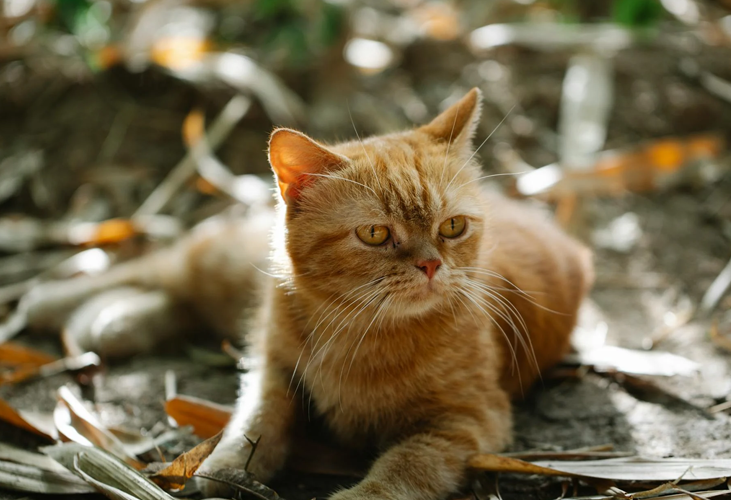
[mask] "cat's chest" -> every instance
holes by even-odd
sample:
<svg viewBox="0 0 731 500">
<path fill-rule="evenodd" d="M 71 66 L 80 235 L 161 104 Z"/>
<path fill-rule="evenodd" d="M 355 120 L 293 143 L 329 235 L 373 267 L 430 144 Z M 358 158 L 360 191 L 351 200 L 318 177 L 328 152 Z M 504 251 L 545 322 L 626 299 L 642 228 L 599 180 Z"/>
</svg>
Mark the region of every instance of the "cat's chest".
<svg viewBox="0 0 731 500">
<path fill-rule="evenodd" d="M 349 353 L 346 348 L 325 354 L 309 351 L 300 364 L 297 375 L 314 411 L 321 415 L 338 437 L 354 444 L 374 438 L 391 439 L 420 419 L 428 401 L 434 400 L 434 395 L 445 392 L 439 370 L 450 360 L 441 358 L 438 351 L 428 352 L 413 347 L 401 346 L 401 351 L 397 353 L 397 346 L 381 345 L 362 345 L 356 354 L 354 346 Z"/>
<path fill-rule="evenodd" d="M 323 417 L 328 426 L 341 441 L 357 446 L 370 442 L 372 445 L 374 438 L 389 440 L 401 433 L 416 418 L 418 403 L 424 399 L 426 393 L 430 391 L 430 382 L 416 377 L 397 373 L 387 374 L 366 373 L 362 370 L 325 363 L 323 367 L 305 375 L 304 387 L 311 400 L 312 408 Z"/>
</svg>

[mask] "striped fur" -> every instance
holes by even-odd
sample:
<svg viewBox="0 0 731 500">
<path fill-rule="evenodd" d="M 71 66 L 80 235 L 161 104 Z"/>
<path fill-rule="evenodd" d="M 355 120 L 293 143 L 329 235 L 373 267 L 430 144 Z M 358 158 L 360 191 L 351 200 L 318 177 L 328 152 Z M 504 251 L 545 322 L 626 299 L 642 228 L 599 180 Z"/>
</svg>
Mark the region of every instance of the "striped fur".
<svg viewBox="0 0 731 500">
<path fill-rule="evenodd" d="M 376 447 L 382 451 L 365 479 L 354 488 L 334 493 L 333 500 L 434 500 L 444 498 L 465 484 L 468 458 L 475 453 L 500 451 L 512 441 L 511 399 L 529 388 L 542 370 L 557 362 L 566 351 L 578 308 L 592 278 L 589 253 L 543 217 L 514 202 L 490 194 L 479 184 L 480 166 L 474 161 L 471 139 L 479 113 L 479 93 L 476 89 L 429 124 L 411 131 L 327 146 L 289 129 L 274 131 L 269 156 L 281 187 L 280 222 L 275 234 L 274 271 L 254 342 L 263 360 L 260 367 L 247 374 L 242 398 L 220 444 L 204 467 L 241 466 L 250 450 L 243 436 L 264 438 L 250 466 L 263 481 L 283 467 L 300 400 L 310 405 L 342 443 L 359 448 Z M 383 246 L 369 247 L 357 238 L 356 227 L 381 224 L 391 230 L 391 237 Z M 454 216 L 466 216 L 467 230 L 453 240 L 439 235 L 438 225 Z M 426 259 L 441 259 L 442 265 L 430 281 L 416 264 Z M 206 493 L 216 493 L 214 485 L 205 483 Z"/>
</svg>

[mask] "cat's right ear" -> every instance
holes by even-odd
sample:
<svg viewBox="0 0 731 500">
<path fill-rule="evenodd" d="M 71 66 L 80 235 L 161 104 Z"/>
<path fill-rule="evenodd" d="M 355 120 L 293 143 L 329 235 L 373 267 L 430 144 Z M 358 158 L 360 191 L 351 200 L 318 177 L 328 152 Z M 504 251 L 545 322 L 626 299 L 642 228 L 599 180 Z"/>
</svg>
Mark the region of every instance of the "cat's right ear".
<svg viewBox="0 0 731 500">
<path fill-rule="evenodd" d="M 276 176 L 282 197 L 288 205 L 297 200 L 300 196 L 303 189 L 314 181 L 318 175 L 322 175 L 347 163 L 347 158 L 329 150 L 304 134 L 290 129 L 283 128 L 273 131 L 269 143 L 269 161 Z"/>
<path fill-rule="evenodd" d="M 480 118 L 482 94 L 478 88 L 473 88 L 461 99 L 440 114 L 429 123 L 417 129 L 440 141 L 452 144 L 456 149 L 471 148 L 471 141 Z"/>
</svg>

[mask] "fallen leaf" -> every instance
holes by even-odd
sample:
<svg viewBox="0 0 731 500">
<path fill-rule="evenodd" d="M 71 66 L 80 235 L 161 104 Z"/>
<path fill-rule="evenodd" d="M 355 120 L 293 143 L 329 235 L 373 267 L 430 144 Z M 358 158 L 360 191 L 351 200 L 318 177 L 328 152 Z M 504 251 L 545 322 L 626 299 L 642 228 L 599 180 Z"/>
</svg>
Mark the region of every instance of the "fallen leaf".
<svg viewBox="0 0 731 500">
<path fill-rule="evenodd" d="M 225 484 L 235 491 L 250 495 L 260 500 L 280 500 L 279 495 L 272 489 L 255 480 L 252 474 L 240 469 L 224 468 L 214 471 L 196 474 L 196 476 Z"/>
<path fill-rule="evenodd" d="M 94 487 L 97 491 L 114 500 L 172 500 L 172 497 L 133 468 L 108 452 L 96 447 L 87 447 L 74 443 L 66 443 L 42 448 L 42 452 L 55 460 L 69 470 L 77 474 Z"/>
<path fill-rule="evenodd" d="M 601 460 L 579 461 L 546 461 L 528 462 L 498 455 L 482 454 L 473 457 L 470 461 L 470 466 L 476 469 L 494 472 L 506 472 L 571 477 L 610 481 L 674 481 L 681 477 L 688 480 L 700 480 L 727 477 L 731 476 L 731 459 L 720 459 L 714 460 L 671 458 L 663 459 L 654 459 L 642 457 L 631 457 Z"/>
<path fill-rule="evenodd" d="M 12 383 L 16 383 L 37 377 L 48 377 L 68 371 L 76 372 L 94 367 L 98 367 L 101 363 L 99 356 L 92 352 L 87 352 L 78 356 L 66 357 L 40 365 L 25 365 L 11 372 L 0 375 L 0 384 Z"/>
<path fill-rule="evenodd" d="M 40 366 L 58 360 L 55 356 L 11 342 L 0 343 L 0 363 L 12 365 L 29 365 Z"/>
<path fill-rule="evenodd" d="M 172 500 L 173 498 L 138 472 L 113 456 L 105 453 L 98 449 L 94 448 L 77 453 L 74 458 L 74 471 L 80 474 L 86 481 L 90 483 L 101 493 L 115 500 Z"/>
<path fill-rule="evenodd" d="M 111 432 L 102 425 L 99 421 L 67 387 L 63 386 L 58 390 L 59 403 L 68 409 L 68 421 L 62 407 L 54 413 L 54 419 L 59 425 L 63 420 L 63 426 L 59 427 L 59 431 L 71 440 L 87 445 L 91 443 L 109 452 L 139 470 L 144 468 L 145 464 L 128 454 L 123 445 Z M 79 435 L 84 439 L 79 439 Z"/>
<path fill-rule="evenodd" d="M 75 494 L 88 493 L 94 491 L 87 484 L 50 457 L 18 448 L 4 443 L 0 443 L 0 487 L 26 492 L 57 494 Z"/>
<path fill-rule="evenodd" d="M 183 438 L 191 435 L 192 431 L 190 427 L 184 427 L 166 431 L 154 437 L 144 436 L 137 431 L 110 427 L 107 429 L 120 440 L 128 454 L 134 456 L 139 456 L 154 450 L 166 443 L 173 441 L 179 441 Z M 145 467 L 149 469 L 149 464 Z"/>
<path fill-rule="evenodd" d="M 49 494 L 74 494 L 91 493 L 95 491 L 86 482 L 69 472 L 50 471 L 31 465 L 0 461 L 0 487 L 16 491 Z"/>
<path fill-rule="evenodd" d="M 630 374 L 643 375 L 671 376 L 678 375 L 691 375 L 697 372 L 700 367 L 697 363 L 681 356 L 666 352 L 658 351 L 642 351 L 610 346 L 604 346 L 581 352 L 567 357 L 567 362 L 593 366 L 597 371 L 608 369 Z"/>
<path fill-rule="evenodd" d="M 56 361 L 56 358 L 45 353 L 16 344 L 9 342 L 0 344 L 0 365 L 8 366 L 8 370 L 0 374 L 0 384 L 17 383 L 37 375 L 41 367 L 52 362 Z"/>
<path fill-rule="evenodd" d="M 230 407 L 220 405 L 195 397 L 179 395 L 165 402 L 165 412 L 176 421 L 179 426 L 189 425 L 193 427 L 193 432 L 198 436 L 207 439 L 212 437 L 219 433 L 225 426 L 228 422 L 233 411 Z"/>
<path fill-rule="evenodd" d="M 151 60 L 157 64 L 178 71 L 187 69 L 194 65 L 199 64 L 205 55 L 211 49 L 210 44 L 207 40 L 192 36 L 182 36 L 178 35 L 159 39 L 154 44 L 151 49 Z"/>
<path fill-rule="evenodd" d="M 165 489 L 170 489 L 179 490 L 184 488 L 186 483 L 195 473 L 203 462 L 212 452 L 221 439 L 222 432 L 204 441 L 175 459 L 169 466 L 148 478 L 154 482 L 159 486 Z"/>
<path fill-rule="evenodd" d="M 32 412 L 28 412 L 14 409 L 11 405 L 0 398 L 0 419 L 17 427 L 36 434 L 48 439 L 53 440 L 57 439 L 58 435 L 52 423 L 52 419 L 48 416 Z"/>
<path fill-rule="evenodd" d="M 68 231 L 68 242 L 74 245 L 82 245 L 93 246 L 113 244 L 129 239 L 138 234 L 137 228 L 131 220 L 123 219 L 111 219 L 99 223 L 85 222 L 79 223 L 69 226 Z"/>
</svg>

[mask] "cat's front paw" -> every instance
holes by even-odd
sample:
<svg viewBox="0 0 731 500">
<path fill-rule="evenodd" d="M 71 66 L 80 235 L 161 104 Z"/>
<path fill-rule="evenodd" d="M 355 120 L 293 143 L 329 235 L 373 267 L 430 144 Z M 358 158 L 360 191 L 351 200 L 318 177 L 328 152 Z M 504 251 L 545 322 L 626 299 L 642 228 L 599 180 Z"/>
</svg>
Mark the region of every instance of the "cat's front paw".
<svg viewBox="0 0 731 500">
<path fill-rule="evenodd" d="M 197 473 L 198 474 L 195 478 L 196 484 L 204 498 L 229 498 L 234 496 L 233 489 L 224 483 L 199 476 L 202 475 L 214 475 L 217 471 L 230 468 L 237 469 L 244 469 L 247 460 L 250 452 L 250 448 L 247 443 L 246 445 L 231 444 L 227 445 L 222 442 L 203 463 Z"/>
</svg>

